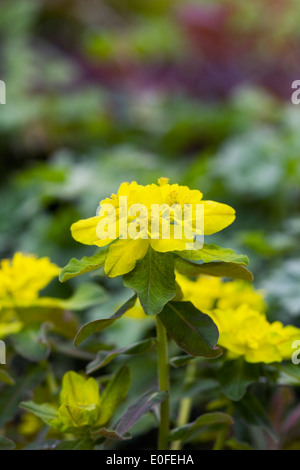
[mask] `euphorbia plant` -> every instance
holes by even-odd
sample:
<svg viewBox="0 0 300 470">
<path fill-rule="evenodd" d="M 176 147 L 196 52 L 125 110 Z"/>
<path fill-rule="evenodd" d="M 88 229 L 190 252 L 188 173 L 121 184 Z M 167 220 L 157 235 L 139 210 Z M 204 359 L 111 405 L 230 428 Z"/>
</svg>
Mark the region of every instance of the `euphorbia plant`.
<svg viewBox="0 0 300 470">
<path fill-rule="evenodd" d="M 224 276 L 252 281 L 252 273 L 246 268 L 248 261 L 246 256 L 235 254 L 232 250 L 202 243 L 203 236 L 211 235 L 224 229 L 235 220 L 235 211 L 230 206 L 216 202 L 203 200 L 202 192 L 175 184 L 170 184 L 166 178 L 161 178 L 158 183 L 145 186 L 139 185 L 135 182 L 121 184 L 117 194 L 100 202 L 96 216 L 76 222 L 70 229 L 75 240 L 88 245 L 94 245 L 100 248 L 94 256 L 78 260 L 73 258 L 61 273 L 60 278 L 63 281 L 104 266 L 104 270 L 107 276 L 112 277 L 122 276 L 124 285 L 134 290 L 136 294 L 111 317 L 94 321 L 83 326 L 79 331 L 75 339 L 76 346 L 92 334 L 103 330 L 124 315 L 135 304 L 137 297 L 146 315 L 156 316 L 158 362 L 157 362 L 160 391 L 167 393 L 165 400 L 161 403 L 159 438 L 159 449 L 167 449 L 169 437 L 169 374 L 167 334 L 174 339 L 178 346 L 191 356 L 215 358 L 222 354 L 222 350 L 217 346 L 218 338 L 218 329 L 210 316 L 197 309 L 191 302 L 184 299 L 179 285 L 176 281 L 175 270 L 182 274 L 194 276 L 200 273 L 215 276 Z M 202 224 L 198 224 L 199 214 L 202 215 Z M 158 207 L 155 218 L 152 209 Z M 187 207 L 187 217 L 181 217 Z M 126 210 L 124 210 L 124 198 L 126 198 Z"/>
</svg>

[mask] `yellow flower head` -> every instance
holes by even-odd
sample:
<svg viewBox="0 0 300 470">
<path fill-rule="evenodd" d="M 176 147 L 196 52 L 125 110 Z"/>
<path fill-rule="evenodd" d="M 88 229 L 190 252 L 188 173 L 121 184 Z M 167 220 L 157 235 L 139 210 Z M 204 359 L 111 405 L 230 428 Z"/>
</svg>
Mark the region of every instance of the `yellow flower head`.
<svg viewBox="0 0 300 470">
<path fill-rule="evenodd" d="M 12 260 L 6 259 L 1 261 L 0 266 L 0 338 L 12 334 L 17 333 L 21 330 L 23 325 L 18 316 L 17 311 L 18 308 L 31 306 L 35 305 L 39 298 L 39 291 L 48 285 L 52 279 L 58 276 L 61 270 L 58 266 L 50 262 L 49 258 L 43 258 L 39 259 L 32 255 L 28 255 L 18 252 L 14 255 Z M 45 299 L 49 305 L 52 299 Z"/>
<path fill-rule="evenodd" d="M 265 315 L 245 304 L 235 309 L 222 310 L 217 309 L 209 314 L 218 327 L 220 335 L 219 340 L 219 344 L 227 349 L 234 357 L 243 356 L 247 362 L 254 363 L 264 363 L 281 362 L 282 360 L 290 358 L 293 351 L 292 346 L 293 342 L 300 338 L 300 331 L 298 328 L 291 326 L 284 327 L 280 322 L 269 323 Z"/>
<path fill-rule="evenodd" d="M 232 223 L 235 218 L 235 211 L 230 206 L 211 201 L 205 201 L 201 192 L 197 190 L 191 190 L 187 187 L 169 183 L 167 178 L 160 178 L 157 184 L 143 186 L 136 183 L 122 183 L 117 194 L 101 201 L 97 216 L 74 223 L 71 228 L 73 238 L 81 243 L 101 247 L 111 244 L 108 253 L 105 264 L 105 273 L 111 277 L 119 276 L 131 271 L 135 266 L 136 262 L 144 257 L 150 245 L 156 251 L 162 252 L 181 251 L 187 249 L 187 244 L 195 244 L 198 236 L 211 235 L 223 229 Z"/>
<path fill-rule="evenodd" d="M 54 264 L 50 262 L 49 258 L 43 258 L 39 259 L 33 255 L 26 255 L 17 251 L 12 260 L 6 259 L 1 261 L 0 266 L 0 307 L 3 302 L 5 303 L 11 301 L 11 304 L 31 301 L 38 298 L 39 291 L 48 285 L 52 279 L 58 276 L 60 272 L 60 268 Z"/>
<path fill-rule="evenodd" d="M 264 300 L 264 296 L 263 292 L 254 290 L 253 285 L 247 282 L 239 280 L 224 282 L 221 278 L 210 276 L 199 276 L 196 280 L 192 280 L 184 276 L 177 273 L 176 280 L 180 287 L 183 295 L 183 300 L 189 301 L 193 303 L 195 307 L 204 312 L 208 312 L 216 308 L 223 309 L 236 308 L 242 304 L 246 304 L 259 311 L 265 311 L 266 307 Z"/>
</svg>

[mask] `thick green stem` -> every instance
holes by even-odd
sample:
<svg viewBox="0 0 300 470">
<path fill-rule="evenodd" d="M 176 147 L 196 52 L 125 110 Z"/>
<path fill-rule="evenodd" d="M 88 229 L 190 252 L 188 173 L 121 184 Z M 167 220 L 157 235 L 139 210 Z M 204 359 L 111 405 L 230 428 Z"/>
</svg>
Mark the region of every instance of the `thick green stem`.
<svg viewBox="0 0 300 470">
<path fill-rule="evenodd" d="M 192 406 L 192 397 L 186 397 L 181 400 L 179 410 L 177 422 L 177 427 L 183 426 L 189 422 Z M 194 381 L 195 376 L 197 367 L 195 362 L 191 362 L 187 368 L 185 380 L 183 385 L 188 385 Z M 181 450 L 182 446 L 182 441 L 174 441 L 171 446 L 171 450 Z"/>
<path fill-rule="evenodd" d="M 158 367 L 158 374 L 160 391 L 164 391 L 169 394 L 169 372 L 168 355 L 167 337 L 165 328 L 160 319 L 159 316 L 156 316 L 157 334 Z M 158 450 L 168 450 L 169 434 L 169 396 L 161 403 L 160 412 L 160 424 L 159 429 Z"/>
</svg>

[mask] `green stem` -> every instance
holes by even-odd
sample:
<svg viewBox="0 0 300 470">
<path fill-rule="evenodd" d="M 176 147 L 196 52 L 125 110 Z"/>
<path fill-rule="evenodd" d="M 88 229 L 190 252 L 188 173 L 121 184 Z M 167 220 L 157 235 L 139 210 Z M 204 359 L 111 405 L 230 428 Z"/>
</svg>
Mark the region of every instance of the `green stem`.
<svg viewBox="0 0 300 470">
<path fill-rule="evenodd" d="M 169 394 L 169 372 L 168 355 L 167 337 L 165 328 L 160 319 L 158 315 L 156 316 L 157 336 L 158 366 L 158 374 L 160 391 L 164 391 Z M 159 429 L 158 450 L 168 450 L 169 434 L 169 396 L 161 403 L 160 410 L 160 424 Z"/>
<path fill-rule="evenodd" d="M 213 450 L 217 450 L 218 451 L 223 450 L 225 446 L 228 433 L 229 429 L 229 427 L 230 426 L 226 425 L 222 427 L 217 436 L 217 438 L 214 445 Z M 228 414 L 232 416 L 232 415 L 234 411 L 233 405 L 231 404 L 228 406 L 227 413 Z"/>
<path fill-rule="evenodd" d="M 192 397 L 186 397 L 181 400 L 179 409 L 178 418 L 176 423 L 177 427 L 183 426 L 189 422 L 192 406 Z M 184 385 L 188 385 L 193 382 L 196 374 L 197 367 L 195 362 L 191 362 L 187 367 L 186 376 L 184 381 Z M 171 450 L 181 450 L 182 446 L 181 440 L 172 442 Z"/>
</svg>

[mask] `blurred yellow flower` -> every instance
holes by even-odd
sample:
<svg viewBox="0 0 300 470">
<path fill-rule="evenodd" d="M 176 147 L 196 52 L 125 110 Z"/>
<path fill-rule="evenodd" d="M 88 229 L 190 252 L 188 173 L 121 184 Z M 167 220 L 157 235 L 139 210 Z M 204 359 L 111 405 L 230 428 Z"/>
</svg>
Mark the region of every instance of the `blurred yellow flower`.
<svg viewBox="0 0 300 470">
<path fill-rule="evenodd" d="M 235 211 L 230 206 L 212 201 L 205 201 L 201 192 L 197 190 L 191 190 L 186 186 L 181 186 L 177 184 L 169 184 L 167 178 L 160 178 L 157 184 L 143 186 L 136 183 L 122 183 L 117 194 L 101 201 L 99 215 L 73 223 L 71 230 L 73 238 L 80 243 L 102 247 L 111 243 L 105 263 L 105 271 L 108 276 L 113 277 L 125 274 L 134 269 L 136 262 L 145 256 L 150 245 L 155 251 L 162 252 L 181 251 L 186 249 L 188 243 L 195 243 L 196 235 L 210 235 L 223 229 L 232 223 L 235 218 Z M 178 218 L 171 206 L 181 208 L 181 215 L 188 205 L 191 209 L 190 216 L 186 219 Z M 197 207 L 202 207 L 204 214 L 204 225 L 202 230 L 198 230 L 197 219 Z M 158 224 L 153 224 L 154 219 L 152 210 L 154 206 L 164 208 L 158 212 Z M 108 215 L 109 209 L 103 210 L 108 205 L 113 209 L 112 214 Z M 181 237 L 177 237 L 176 228 L 180 227 Z M 144 212 L 136 209 L 136 207 L 141 205 L 145 208 Z M 107 220 L 111 220 L 111 226 L 115 226 L 116 230 L 109 230 L 110 224 Z M 108 229 L 105 236 L 101 236 L 105 231 L 104 226 Z M 126 198 L 126 208 L 122 203 Z M 190 236 L 186 236 L 186 228 Z M 98 227 L 102 227 L 101 234 Z M 125 233 L 125 237 L 119 235 Z"/>
<path fill-rule="evenodd" d="M 227 349 L 233 357 L 243 356 L 247 362 L 254 363 L 264 362 L 263 363 L 281 362 L 282 360 L 291 358 L 293 350 L 292 345 L 295 340 L 300 339 L 300 329 L 292 326 L 284 326 L 279 322 L 270 323 L 264 314 L 254 309 L 248 305 L 244 304 L 235 309 L 215 310 L 209 314 L 218 327 L 220 335 L 218 344 Z"/>
<path fill-rule="evenodd" d="M 221 278 L 210 276 L 200 276 L 194 280 L 188 278 L 177 273 L 176 280 L 180 287 L 183 295 L 183 300 L 192 302 L 195 307 L 200 310 L 206 312 L 210 311 L 215 308 L 224 309 L 235 308 L 243 304 L 246 304 L 260 311 L 266 311 L 266 306 L 264 300 L 264 292 L 254 289 L 252 284 L 244 281 L 238 280 L 224 282 Z"/>
<path fill-rule="evenodd" d="M 58 276 L 61 270 L 58 266 L 50 262 L 49 258 L 43 258 L 39 259 L 33 255 L 29 255 L 17 252 L 11 260 L 5 259 L 0 262 L 0 338 L 20 331 L 23 325 L 18 315 L 18 308 L 33 306 L 55 306 L 55 299 L 39 297 L 39 291 L 48 285 L 52 279 Z"/>
</svg>

